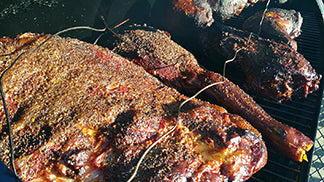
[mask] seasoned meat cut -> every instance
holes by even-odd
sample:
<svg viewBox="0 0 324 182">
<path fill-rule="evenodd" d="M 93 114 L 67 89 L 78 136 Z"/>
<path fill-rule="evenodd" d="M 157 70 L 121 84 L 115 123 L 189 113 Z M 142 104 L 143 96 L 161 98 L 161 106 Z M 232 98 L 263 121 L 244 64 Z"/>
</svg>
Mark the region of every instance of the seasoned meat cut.
<svg viewBox="0 0 324 182">
<path fill-rule="evenodd" d="M 224 83 L 216 85 L 206 90 L 209 96 L 230 111 L 240 115 L 248 121 L 262 133 L 263 137 L 272 143 L 278 150 L 297 161 L 303 161 L 307 155 L 304 153 L 312 147 L 313 143 L 310 139 L 296 129 L 279 122 L 266 113 L 253 99 L 237 86 L 219 74 L 202 69 L 198 64 L 194 56 L 189 52 L 170 39 L 165 32 L 160 30 L 152 31 L 138 29 L 126 31 L 123 35 L 125 41 L 115 48 L 116 53 L 126 57 L 135 63 L 144 67 L 147 71 L 161 80 L 168 85 L 177 89 L 182 92 L 191 93 L 195 93 L 209 84 L 220 82 Z"/>
<path fill-rule="evenodd" d="M 209 4 L 206 2 L 201 3 L 197 4 L 195 1 L 191 0 L 174 0 L 173 2 L 175 10 L 177 11 L 181 11 L 182 12 L 187 16 L 193 17 L 195 21 L 198 26 L 206 27 L 211 26 L 211 25 L 214 21 L 213 15 L 213 11 Z"/>
<path fill-rule="evenodd" d="M 297 51 L 297 43 L 293 39 L 297 37 L 301 34 L 301 28 L 303 21 L 303 19 L 300 13 L 293 10 L 289 10 L 278 8 L 270 8 L 266 13 L 261 27 L 261 31 L 259 36 L 270 39 L 274 40 L 277 42 L 282 42 L 288 44 Z M 243 30 L 249 31 L 251 32 L 258 33 L 261 19 L 263 12 L 257 12 L 256 14 L 250 17 L 244 22 L 243 26 Z"/>
<path fill-rule="evenodd" d="M 199 51 L 207 53 L 207 57 L 213 59 L 214 51 L 218 55 L 222 55 L 227 59 L 232 59 L 236 51 L 244 47 L 239 53 L 237 61 L 230 63 L 236 65 L 245 76 L 244 80 L 240 80 L 242 87 L 247 93 L 277 100 L 279 102 L 290 99 L 293 95 L 298 98 L 302 98 L 315 91 L 318 90 L 321 77 L 312 67 L 310 63 L 297 51 L 297 43 L 293 39 L 301 34 L 300 30 L 302 22 L 302 18 L 300 13 L 293 10 L 287 10 L 276 8 L 272 8 L 265 13 L 265 18 L 261 31 L 260 37 L 254 34 L 248 47 L 246 47 L 249 40 L 250 32 L 243 31 L 227 26 L 223 25 L 217 21 L 212 23 L 211 27 L 206 27 L 203 29 L 197 29 L 200 35 L 201 42 L 203 42 L 204 51 Z M 175 3 L 176 9 L 183 11 L 186 16 L 193 17 L 197 20 L 199 16 L 195 14 L 199 11 L 193 11 L 196 13 L 187 13 L 188 11 L 196 8 L 200 4 L 207 4 L 211 7 L 216 4 L 223 1 L 190 1 L 192 3 L 182 3 Z M 260 20 L 263 12 L 260 12 L 246 20 L 243 27 L 249 31 L 258 33 Z M 252 4 L 259 1 L 251 1 Z"/>
<path fill-rule="evenodd" d="M 304 56 L 299 53 L 286 44 L 259 37 L 253 34 L 248 45 L 248 42 L 250 33 L 246 32 L 230 27 L 218 24 L 205 31 L 202 36 L 202 41 L 207 53 L 213 52 L 217 52 L 225 57 L 229 59 L 233 58 L 236 51 L 242 48 L 239 52 L 236 60 L 230 63 L 238 66 L 245 75 L 244 88 L 246 92 L 268 98 L 274 99 L 278 101 L 288 100 L 293 96 L 301 98 L 305 97 L 314 91 L 318 90 L 321 77 L 304 57 Z"/>
<path fill-rule="evenodd" d="M 219 18 L 223 20 L 228 19 L 232 17 L 241 13 L 243 9 L 260 1 L 265 1 L 263 0 L 173 0 L 174 10 L 183 12 L 186 16 L 193 17 L 198 25 L 204 27 L 209 27 L 214 21 L 213 14 L 217 18 Z"/>
<path fill-rule="evenodd" d="M 90 44 L 74 39 L 55 36 L 37 50 L 23 55 L 5 75 L 2 80 L 9 112 L 12 122 L 15 159 L 15 166 L 20 179 L 24 181 L 66 181 L 72 179 L 78 181 L 126 181 L 131 175 L 145 149 L 179 122 L 176 129 L 149 152 L 139 169 L 135 181 L 206 181 L 210 180 L 223 181 L 244 181 L 264 166 L 267 160 L 267 150 L 259 132 L 241 117 L 227 112 L 224 108 L 195 99 L 184 105 L 178 115 L 179 105 L 187 98 L 171 88 L 166 86 L 143 69 L 109 50 L 96 45 Z M 33 49 L 50 36 L 27 33 L 14 38 L 2 38 L 0 42 L 1 71 L 8 67 L 21 52 Z M 8 139 L 4 113 L 1 106 L 0 159 L 9 165 Z"/>
</svg>

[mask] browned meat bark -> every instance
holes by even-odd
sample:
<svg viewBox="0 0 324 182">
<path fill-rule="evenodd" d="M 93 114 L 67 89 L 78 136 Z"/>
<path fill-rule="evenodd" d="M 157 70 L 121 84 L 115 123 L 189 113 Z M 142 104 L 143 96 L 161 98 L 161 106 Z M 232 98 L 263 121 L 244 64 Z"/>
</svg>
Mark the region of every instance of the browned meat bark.
<svg viewBox="0 0 324 182">
<path fill-rule="evenodd" d="M 208 26 L 212 26 L 210 25 L 214 22 L 212 10 L 210 6 L 207 2 L 200 6 L 196 4 L 196 2 L 192 0 L 175 0 L 173 1 L 174 7 L 177 11 L 182 11 L 187 16 L 193 17 L 198 26 L 204 26 L 202 27 Z"/>
<path fill-rule="evenodd" d="M 303 19 L 300 13 L 293 10 L 289 10 L 277 8 L 271 8 L 266 12 L 261 29 L 260 36 L 264 38 L 268 38 L 274 40 L 278 42 L 282 42 L 288 44 L 297 51 L 297 43 L 293 39 L 297 37 L 301 34 L 301 28 Z M 243 30 L 249 31 L 251 32 L 258 33 L 260 25 L 259 25 L 263 12 L 257 12 L 256 14 L 250 17 L 244 22 L 243 26 Z"/>
<path fill-rule="evenodd" d="M 214 21 L 213 14 L 214 11 L 215 16 L 220 18 L 224 20 L 240 14 L 244 8 L 254 4 L 260 1 L 265 1 L 263 0 L 173 0 L 174 8 L 178 11 L 184 12 L 186 16 L 189 16 L 194 18 L 196 23 L 200 26 L 207 27 L 211 25 Z"/>
<path fill-rule="evenodd" d="M 24 55 L 7 73 L 3 79 L 4 89 L 12 124 L 15 147 L 15 165 L 20 178 L 24 181 L 57 181 L 73 179 L 77 181 L 124 181 L 130 177 L 137 162 L 146 148 L 177 123 L 177 110 L 180 103 L 186 99 L 175 90 L 166 86 L 143 69 L 107 49 L 74 39 L 55 36 L 38 50 Z M 221 107 L 194 99 L 184 106 L 179 116 L 180 123 L 174 132 L 149 152 L 139 170 L 136 181 L 204 181 L 208 180 L 225 181 L 244 181 L 265 165 L 267 158 L 267 151 L 259 133 L 249 124 L 239 116 L 231 114 Z M 23 51 L 33 49 L 48 37 L 35 34 L 23 34 L 15 39 L 3 38 L 0 43 L 1 72 Z M 0 157 L 8 166 L 8 139 L 4 113 L 1 105 Z"/>
<path fill-rule="evenodd" d="M 205 31 L 203 38 L 204 45 L 207 51 L 216 51 L 220 54 L 224 55 L 227 59 L 233 58 L 236 50 L 243 48 L 239 53 L 236 60 L 229 64 L 237 64 L 245 75 L 245 81 L 244 88 L 246 92 L 264 97 L 275 99 L 279 101 L 288 100 L 293 96 L 300 97 L 307 97 L 307 95 L 318 89 L 321 75 L 317 74 L 309 62 L 300 54 L 286 44 L 276 42 L 256 36 L 252 36 L 249 44 L 247 45 L 249 33 L 229 27 L 217 24 L 219 25 Z"/>
<path fill-rule="evenodd" d="M 133 62 L 144 67 L 147 71 L 161 80 L 168 85 L 184 92 L 194 93 L 206 86 L 213 83 L 224 81 L 224 83 L 214 86 L 206 91 L 210 97 L 214 99 L 220 104 L 229 110 L 238 114 L 247 120 L 262 133 L 263 137 L 267 138 L 278 150 L 297 161 L 303 161 L 306 157 L 305 152 L 312 148 L 313 143 L 310 139 L 295 129 L 277 121 L 269 115 L 248 95 L 237 86 L 217 73 L 206 71 L 199 67 L 197 61 L 193 55 L 167 37 L 163 31 L 157 30 L 156 32 L 141 30 L 131 30 L 123 35 L 125 41 L 118 46 L 115 51 L 120 54 L 128 58 Z"/>
</svg>

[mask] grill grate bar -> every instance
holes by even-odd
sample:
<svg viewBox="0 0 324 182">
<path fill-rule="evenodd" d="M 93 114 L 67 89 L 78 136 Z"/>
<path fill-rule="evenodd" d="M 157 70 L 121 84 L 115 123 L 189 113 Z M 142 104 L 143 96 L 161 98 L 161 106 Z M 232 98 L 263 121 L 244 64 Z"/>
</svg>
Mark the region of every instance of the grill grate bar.
<svg viewBox="0 0 324 182">
<path fill-rule="evenodd" d="M 284 118 L 288 117 L 291 118 L 297 119 L 298 117 L 298 120 L 305 120 L 312 121 L 312 116 L 308 117 L 302 114 L 292 113 L 289 111 L 282 110 L 281 108 L 277 108 L 261 104 L 260 104 L 262 108 L 266 109 L 268 111 L 281 114 L 284 114 L 285 116 Z"/>
<path fill-rule="evenodd" d="M 308 25 L 310 26 L 304 26 L 302 27 L 308 30 L 306 30 L 307 34 L 301 34 L 301 36 L 297 38 L 296 39 L 296 40 L 300 39 L 300 37 L 305 37 L 308 39 L 315 39 L 319 37 L 320 36 L 320 32 L 312 27 L 312 25 Z"/>
<path fill-rule="evenodd" d="M 298 169 L 297 169 L 290 167 L 285 164 L 277 162 L 273 160 L 269 159 L 268 161 L 269 165 L 271 163 L 277 166 L 278 166 L 282 167 L 291 171 L 298 172 L 296 173 L 302 172 Z"/>
<path fill-rule="evenodd" d="M 262 182 L 264 181 L 259 179 L 259 178 L 252 176 L 250 179 L 251 182 L 252 180 L 258 182 Z"/>
<path fill-rule="evenodd" d="M 257 96 L 253 96 L 254 99 L 258 102 L 265 104 L 266 103 L 275 106 L 275 107 L 284 105 L 286 108 L 286 106 L 293 109 L 299 109 L 303 111 L 307 111 L 307 112 L 311 111 L 313 115 L 314 110 L 317 108 L 314 104 L 313 102 L 315 102 L 319 99 L 317 99 L 319 96 L 317 92 L 314 92 L 308 96 L 307 100 L 305 99 L 299 100 L 301 99 L 294 99 L 287 101 L 283 103 L 279 103 L 273 100 L 268 99 L 259 97 Z"/>
<path fill-rule="evenodd" d="M 285 103 L 285 108 L 290 110 L 290 112 L 301 113 L 302 111 L 305 115 L 305 113 L 309 115 L 313 115 L 314 113 L 314 109 L 315 109 L 317 108 L 313 106 L 315 105 L 307 105 L 308 108 L 306 110 L 306 108 L 301 106 L 301 104 L 300 107 L 297 107 L 296 108 L 296 104 L 298 104 L 297 106 L 299 106 L 299 104 L 297 103 L 294 103 L 295 105 L 290 105 L 289 103 Z M 271 104 L 269 105 L 273 107 L 279 108 L 282 107 L 282 104 L 272 101 L 273 102 L 269 102 L 263 103 L 263 107 L 264 106 Z"/>
<path fill-rule="evenodd" d="M 314 40 L 310 39 L 306 40 L 307 39 L 300 40 L 300 43 L 298 45 L 299 49 L 300 48 L 304 45 L 302 44 L 305 44 L 305 47 L 302 47 L 304 48 L 299 50 L 303 51 L 307 51 L 307 49 L 310 51 L 314 52 L 314 49 L 318 46 L 320 46 L 320 43 L 315 43 Z"/>
<path fill-rule="evenodd" d="M 263 171 L 271 175 L 278 177 L 282 180 L 284 180 L 288 182 L 294 182 L 297 180 L 289 178 L 278 173 L 271 171 L 273 170 L 263 169 Z"/>
</svg>

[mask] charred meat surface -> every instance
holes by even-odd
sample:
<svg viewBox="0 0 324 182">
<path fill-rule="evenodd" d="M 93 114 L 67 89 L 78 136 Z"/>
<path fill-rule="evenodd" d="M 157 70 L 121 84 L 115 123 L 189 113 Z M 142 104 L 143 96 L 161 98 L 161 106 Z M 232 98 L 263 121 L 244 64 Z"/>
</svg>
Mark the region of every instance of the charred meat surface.
<svg viewBox="0 0 324 182">
<path fill-rule="evenodd" d="M 194 94 L 207 85 L 218 82 L 225 82 L 214 86 L 206 90 L 209 96 L 217 101 L 217 103 L 223 106 L 228 110 L 241 116 L 248 121 L 261 132 L 263 137 L 269 141 L 280 151 L 284 154 L 297 161 L 303 161 L 306 156 L 305 152 L 310 150 L 313 144 L 309 138 L 297 130 L 279 122 L 266 113 L 252 98 L 237 86 L 219 74 L 202 69 L 198 64 L 194 56 L 189 52 L 170 39 L 165 32 L 158 30 L 154 31 L 140 30 L 131 30 L 123 34 L 125 41 L 116 47 L 115 51 L 119 54 L 129 59 L 133 62 L 145 68 L 145 70 L 155 76 L 168 85 L 177 89 L 182 92 Z"/>
<path fill-rule="evenodd" d="M 209 27 L 214 21 L 213 15 L 223 20 L 228 19 L 232 17 L 241 13 L 243 9 L 258 2 L 264 0 L 173 0 L 174 8 L 175 10 L 183 12 L 186 16 L 193 17 L 198 25 L 204 27 Z"/>
<path fill-rule="evenodd" d="M 207 1 L 198 4 L 200 4 L 201 5 L 196 4 L 196 1 L 190 0 L 175 0 L 173 1 L 174 7 L 174 9 L 178 11 L 182 11 L 186 16 L 193 17 L 198 26 L 205 27 L 212 26 L 210 25 L 214 22 L 213 15 L 213 11 L 209 4 L 208 5 Z"/>
<path fill-rule="evenodd" d="M 307 95 L 317 90 L 322 76 L 316 72 L 308 61 L 299 53 L 286 44 L 259 37 L 253 34 L 248 45 L 248 42 L 250 33 L 246 32 L 230 27 L 218 24 L 210 29 L 205 31 L 202 37 L 203 44 L 207 51 L 208 52 L 217 52 L 225 57 L 229 59 L 233 58 L 236 51 L 242 48 L 239 52 L 236 60 L 228 64 L 236 64 L 245 75 L 244 88 L 246 92 L 279 101 L 289 100 L 293 96 L 300 98 L 307 97 Z"/>
<path fill-rule="evenodd" d="M 228 113 L 224 108 L 195 99 L 183 106 L 178 118 L 177 111 L 180 103 L 187 98 L 171 88 L 166 86 L 143 69 L 109 50 L 96 45 L 90 44 L 74 39 L 55 36 L 37 50 L 23 55 L 2 79 L 9 112 L 12 122 L 15 157 L 15 164 L 20 179 L 24 181 L 63 181 L 72 179 L 79 181 L 124 181 L 130 177 L 138 161 L 145 149 L 176 124 L 179 118 L 180 124 L 175 131 L 149 152 L 140 168 L 135 181 L 173 181 L 181 179 L 183 181 L 199 181 L 214 180 L 243 181 L 262 168 L 267 160 L 267 150 L 259 132 L 241 117 Z M 19 36 L 15 39 L 5 38 L 0 41 L 1 61 L 1 72 L 23 51 L 32 50 L 49 36 L 28 33 Z M 9 165 L 8 138 L 4 112 L 1 105 L 0 159 Z"/>
<path fill-rule="evenodd" d="M 297 43 L 293 39 L 297 37 L 301 34 L 301 28 L 303 19 L 300 13 L 293 10 L 289 10 L 278 8 L 270 8 L 266 13 L 261 27 L 261 31 L 259 35 L 264 38 L 272 39 L 278 42 L 281 42 L 289 44 L 293 48 L 297 50 Z M 257 12 L 256 14 L 250 17 L 244 22 L 243 26 L 243 30 L 249 31 L 251 32 L 258 33 L 260 25 L 259 26 L 260 22 L 263 12 Z"/>
</svg>

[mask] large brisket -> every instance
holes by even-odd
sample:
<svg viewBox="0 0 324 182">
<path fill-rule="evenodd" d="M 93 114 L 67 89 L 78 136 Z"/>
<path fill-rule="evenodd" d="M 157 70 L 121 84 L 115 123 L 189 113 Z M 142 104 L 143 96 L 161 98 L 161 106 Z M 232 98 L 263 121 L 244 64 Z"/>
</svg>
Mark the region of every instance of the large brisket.
<svg viewBox="0 0 324 182">
<path fill-rule="evenodd" d="M 107 49 L 74 39 L 55 36 L 38 50 L 24 55 L 6 74 L 3 79 L 4 90 L 12 123 L 15 148 L 15 165 L 20 178 L 24 181 L 35 180 L 65 180 L 124 181 L 130 177 L 137 162 L 145 149 L 176 124 L 178 118 L 181 123 L 174 132 L 149 152 L 139 170 L 136 181 L 172 181 L 179 180 L 198 181 L 217 180 L 240 181 L 245 180 L 265 165 L 267 157 L 267 151 L 259 133 L 255 129 L 239 116 L 227 113 L 223 108 L 195 99 L 186 104 L 177 119 L 177 110 L 180 103 L 187 98 L 176 91 L 166 86 L 141 68 Z M 3 38 L 0 43 L 1 72 L 23 51 L 33 49 L 48 37 L 36 34 L 23 34 L 15 39 Z M 9 161 L 8 139 L 4 113 L 1 106 L 0 158 L 8 165 Z"/>
</svg>

